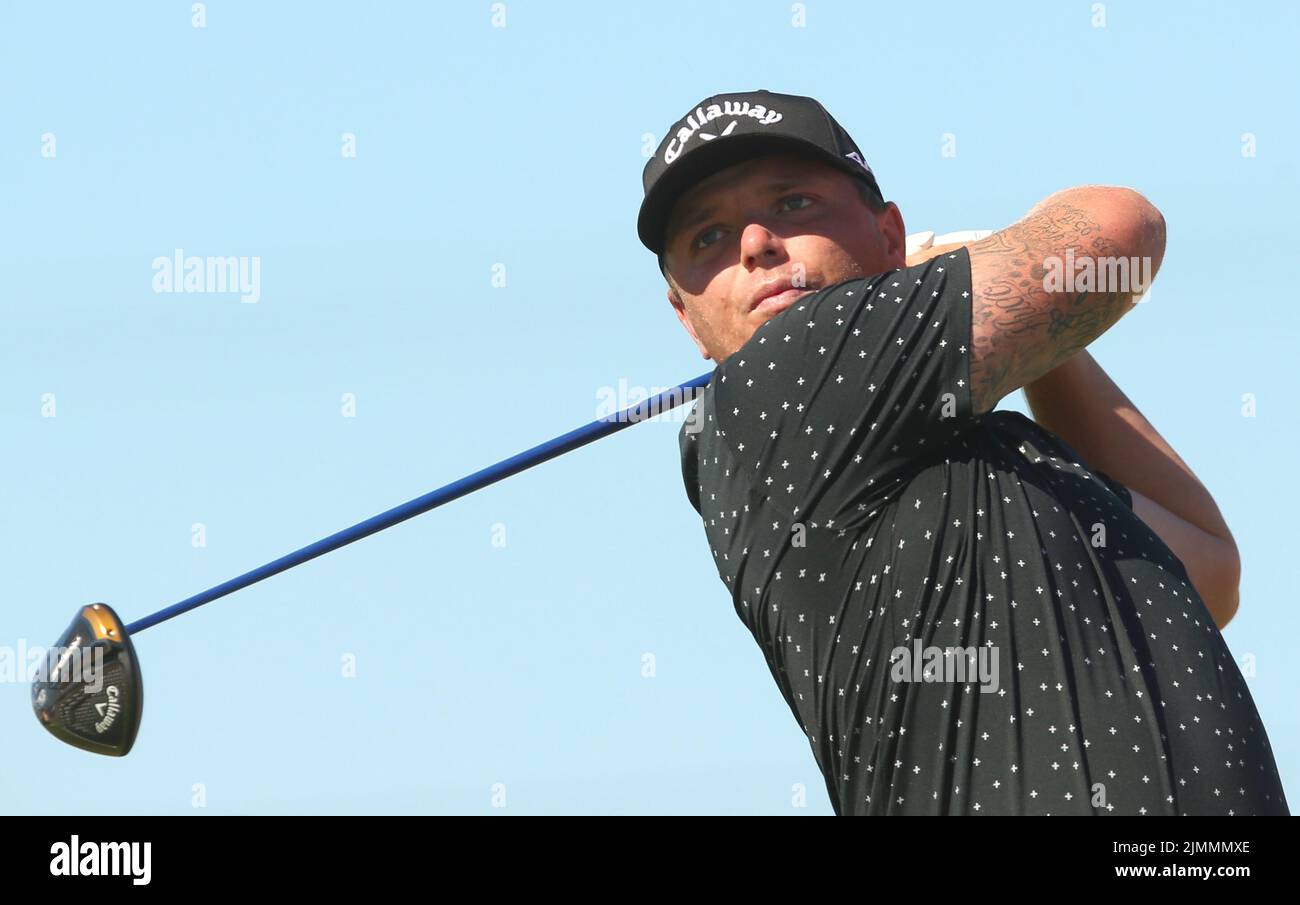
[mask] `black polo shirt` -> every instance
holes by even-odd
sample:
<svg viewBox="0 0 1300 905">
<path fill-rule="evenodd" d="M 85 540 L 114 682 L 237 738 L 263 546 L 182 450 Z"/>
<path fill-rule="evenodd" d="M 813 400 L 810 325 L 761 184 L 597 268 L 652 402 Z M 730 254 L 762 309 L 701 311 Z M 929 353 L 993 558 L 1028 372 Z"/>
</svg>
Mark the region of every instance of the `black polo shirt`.
<svg viewBox="0 0 1300 905">
<path fill-rule="evenodd" d="M 821 288 L 773 317 L 716 369 L 679 436 L 685 489 L 702 519 L 712 557 L 737 613 L 758 643 L 782 694 L 807 736 L 837 814 L 1287 814 L 1287 806 L 1267 736 L 1243 677 L 1179 559 L 1132 511 L 1129 490 L 1087 464 L 1063 440 L 1014 411 L 972 414 L 969 380 L 971 317 L 969 253 L 964 248 L 919 265 Z"/>
</svg>

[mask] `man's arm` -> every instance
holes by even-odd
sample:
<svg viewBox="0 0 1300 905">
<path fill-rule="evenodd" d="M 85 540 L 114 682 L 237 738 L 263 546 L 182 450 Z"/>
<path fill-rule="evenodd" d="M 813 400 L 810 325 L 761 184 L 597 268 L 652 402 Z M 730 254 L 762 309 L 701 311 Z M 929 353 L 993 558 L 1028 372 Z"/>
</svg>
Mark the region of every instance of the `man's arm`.
<svg viewBox="0 0 1300 905">
<path fill-rule="evenodd" d="M 1086 349 L 1023 388 L 1035 421 L 1070 444 L 1087 462 L 1130 489 L 1134 511 L 1177 556 L 1220 629 L 1226 625 L 1237 609 L 1241 565 L 1235 541 L 1211 495 L 1184 461 L 1105 372 Z"/>
<path fill-rule="evenodd" d="M 1131 277 L 1124 286 L 1105 285 L 1105 291 L 1082 291 L 1063 280 L 1053 284 L 1051 276 L 1063 276 L 1072 261 L 1077 269 L 1091 261 L 1096 275 L 1107 261 L 1149 259 L 1152 278 L 1163 260 L 1166 227 L 1161 213 L 1137 192 L 1121 187 L 1083 186 L 1057 192 L 1037 204 L 1022 220 L 969 246 L 972 289 L 971 393 L 974 414 L 989 412 L 1003 396 L 1047 373 L 1095 340 L 1128 311 L 1147 287 Z"/>
<path fill-rule="evenodd" d="M 1238 550 L 1230 534 L 1226 537 L 1216 536 L 1175 515 L 1162 505 L 1130 488 L 1134 511 L 1170 549 L 1183 564 L 1192 583 L 1219 629 L 1223 629 L 1234 616 L 1239 606 L 1239 591 L 1241 568 Z"/>
</svg>

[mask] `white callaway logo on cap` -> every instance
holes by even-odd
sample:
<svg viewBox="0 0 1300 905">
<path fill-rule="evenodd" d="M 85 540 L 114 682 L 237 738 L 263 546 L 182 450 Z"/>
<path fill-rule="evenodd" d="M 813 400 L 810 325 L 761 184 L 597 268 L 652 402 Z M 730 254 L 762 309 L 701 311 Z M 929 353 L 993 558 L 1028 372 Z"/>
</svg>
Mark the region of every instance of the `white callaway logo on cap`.
<svg viewBox="0 0 1300 905">
<path fill-rule="evenodd" d="M 710 140 L 730 134 L 737 124 L 736 120 L 732 120 L 718 135 L 700 131 L 704 125 L 715 119 L 725 116 L 749 116 L 762 125 L 770 125 L 780 121 L 784 116 L 775 110 L 770 110 L 762 105 L 750 105 L 748 101 L 740 102 L 724 101 L 723 105 L 711 104 L 707 110 L 697 107 L 695 111 L 686 117 L 686 124 L 679 128 L 676 135 L 665 148 L 663 157 L 665 164 L 671 164 L 682 152 L 687 141 L 698 132 L 702 140 Z"/>
<path fill-rule="evenodd" d="M 874 176 L 870 167 L 860 155 L 856 151 L 852 151 L 845 154 L 845 156 L 853 160 Z"/>
</svg>

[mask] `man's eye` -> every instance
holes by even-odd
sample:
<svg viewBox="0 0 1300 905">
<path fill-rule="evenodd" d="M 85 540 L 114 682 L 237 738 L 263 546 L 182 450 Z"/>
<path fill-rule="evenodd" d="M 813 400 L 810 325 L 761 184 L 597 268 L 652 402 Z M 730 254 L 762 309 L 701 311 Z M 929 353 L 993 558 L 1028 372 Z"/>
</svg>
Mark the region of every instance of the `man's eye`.
<svg viewBox="0 0 1300 905">
<path fill-rule="evenodd" d="M 784 207 L 787 202 L 801 200 L 808 203 L 789 209 L 794 210 L 803 210 L 814 201 L 810 196 L 800 195 L 791 195 L 779 200 L 778 205 Z M 703 241 L 705 237 L 714 232 L 720 230 L 720 227 L 712 227 L 704 231 L 697 235 L 694 245 L 694 249 L 699 250 L 705 248 L 715 243 Z"/>
<path fill-rule="evenodd" d="M 707 243 L 701 244 L 701 240 L 706 236 L 720 229 L 716 227 L 712 227 L 700 233 L 695 242 L 695 248 L 698 249 L 707 247 L 714 243 Z"/>
</svg>

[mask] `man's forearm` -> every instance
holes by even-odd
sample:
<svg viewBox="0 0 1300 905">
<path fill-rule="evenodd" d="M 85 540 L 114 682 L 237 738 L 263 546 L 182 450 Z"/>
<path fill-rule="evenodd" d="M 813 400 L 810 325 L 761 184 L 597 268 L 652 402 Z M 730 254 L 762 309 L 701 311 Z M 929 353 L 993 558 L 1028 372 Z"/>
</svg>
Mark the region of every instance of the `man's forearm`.
<svg viewBox="0 0 1300 905">
<path fill-rule="evenodd" d="M 1210 493 L 1180 457 L 1085 349 L 1023 388 L 1035 421 L 1073 445 L 1088 463 L 1153 500 L 1184 520 L 1217 537 L 1232 541 L 1232 535 Z"/>
</svg>

